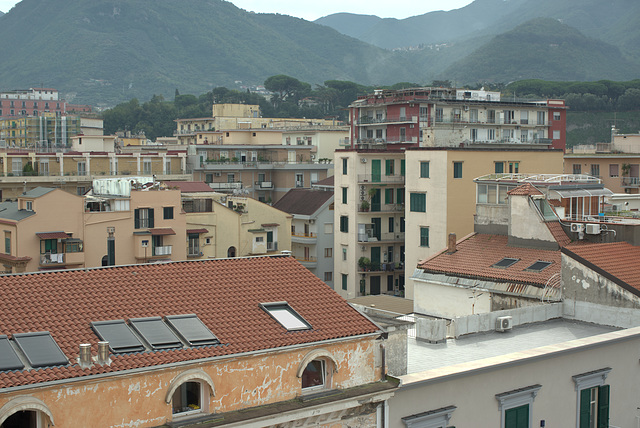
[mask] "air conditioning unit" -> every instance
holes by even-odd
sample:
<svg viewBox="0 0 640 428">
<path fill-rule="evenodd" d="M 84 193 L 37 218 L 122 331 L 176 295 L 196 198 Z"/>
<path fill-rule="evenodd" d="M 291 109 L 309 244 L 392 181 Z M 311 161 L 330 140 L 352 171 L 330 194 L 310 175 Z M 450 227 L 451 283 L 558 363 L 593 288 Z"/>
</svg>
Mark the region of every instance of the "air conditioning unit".
<svg viewBox="0 0 640 428">
<path fill-rule="evenodd" d="M 365 158 L 361 158 L 360 161 L 362 163 L 367 163 L 367 159 Z"/>
<path fill-rule="evenodd" d="M 586 233 L 595 235 L 600 233 L 601 231 L 600 224 L 587 224 L 586 227 Z"/>
<path fill-rule="evenodd" d="M 501 317 L 496 318 L 496 331 L 500 332 L 504 332 L 508 331 L 512 329 L 512 317 L 510 316 L 505 316 Z"/>
<path fill-rule="evenodd" d="M 571 226 L 571 231 L 573 232 L 577 232 L 584 231 L 585 227 L 585 225 L 580 223 L 572 223 Z"/>
</svg>

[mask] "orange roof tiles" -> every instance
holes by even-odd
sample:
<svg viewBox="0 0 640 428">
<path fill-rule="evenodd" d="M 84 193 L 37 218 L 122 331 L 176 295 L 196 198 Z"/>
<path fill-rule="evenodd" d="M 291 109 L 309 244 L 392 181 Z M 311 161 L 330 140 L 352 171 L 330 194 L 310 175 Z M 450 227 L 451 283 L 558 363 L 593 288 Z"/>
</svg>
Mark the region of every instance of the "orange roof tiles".
<svg viewBox="0 0 640 428">
<path fill-rule="evenodd" d="M 546 225 L 549 230 L 560 247 L 568 246 L 572 241 L 570 237 L 566 233 L 564 229 L 561 224 L 557 221 L 546 222 Z"/>
<path fill-rule="evenodd" d="M 625 284 L 634 289 L 640 291 L 640 271 L 635 263 L 640 262 L 640 247 L 631 245 L 627 242 L 617 242 L 615 243 L 605 243 L 591 244 L 581 243 L 579 246 L 574 244 L 562 249 L 563 253 L 597 271 L 617 283 L 621 285 Z"/>
<path fill-rule="evenodd" d="M 342 298 L 292 257 L 256 257 L 140 265 L 0 276 L 0 334 L 43 331 L 49 331 L 72 364 L 68 366 L 24 371 L 0 372 L 0 388 L 123 370 L 295 345 L 377 332 L 378 328 L 354 309 Z M 195 313 L 218 338 L 222 345 L 128 354 L 112 354 L 112 366 L 81 369 L 76 363 L 79 343 L 91 343 L 93 354 L 97 353 L 98 338 L 89 323 L 97 321 Z M 312 326 L 311 330 L 289 332 L 262 309 L 259 303 L 286 301 Z"/>
<path fill-rule="evenodd" d="M 525 183 L 507 192 L 508 195 L 519 195 L 523 196 L 534 195 L 543 195 L 543 193 L 530 183 Z"/>
<path fill-rule="evenodd" d="M 516 282 L 544 286 L 551 276 L 561 271 L 561 255 L 559 251 L 526 248 L 510 246 L 507 243 L 507 236 L 497 235 L 474 234 L 457 243 L 457 252 L 449 254 L 445 250 L 439 254 L 420 263 L 418 267 L 429 273 L 438 273 L 503 282 Z M 536 261 L 543 261 L 552 262 L 552 264 L 540 272 L 524 271 Z M 520 260 L 506 269 L 491 267 L 496 263 L 504 258 L 515 258 Z"/>
</svg>

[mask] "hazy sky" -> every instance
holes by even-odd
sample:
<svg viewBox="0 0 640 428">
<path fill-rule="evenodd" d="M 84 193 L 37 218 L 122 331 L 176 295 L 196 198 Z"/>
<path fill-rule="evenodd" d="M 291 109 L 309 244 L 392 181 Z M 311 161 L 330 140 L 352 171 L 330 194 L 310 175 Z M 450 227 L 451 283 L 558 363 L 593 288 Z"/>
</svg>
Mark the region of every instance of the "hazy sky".
<svg viewBox="0 0 640 428">
<path fill-rule="evenodd" d="M 472 2 L 472 0 L 397 0 L 391 1 L 371 0 L 241 0 L 231 0 L 236 6 L 249 11 L 264 13 L 280 13 L 303 18 L 311 21 L 333 13 L 344 12 L 379 16 L 384 18 L 388 17 L 401 18 L 423 14 L 435 10 L 450 10 L 462 7 Z M 11 0 L 0 0 L 0 11 L 7 13 L 18 1 Z"/>
</svg>

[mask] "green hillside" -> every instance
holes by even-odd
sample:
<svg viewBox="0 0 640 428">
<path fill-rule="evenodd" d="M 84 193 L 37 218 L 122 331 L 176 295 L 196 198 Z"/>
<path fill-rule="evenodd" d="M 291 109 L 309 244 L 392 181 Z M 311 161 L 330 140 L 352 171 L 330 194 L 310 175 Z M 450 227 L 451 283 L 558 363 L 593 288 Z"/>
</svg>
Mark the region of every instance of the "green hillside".
<svg viewBox="0 0 640 428">
<path fill-rule="evenodd" d="M 600 142 L 611 142 L 611 127 L 615 124 L 621 134 L 640 133 L 640 115 L 638 111 L 612 112 L 575 112 L 569 111 L 567 115 L 567 147 L 582 144 L 592 144 Z"/>
<path fill-rule="evenodd" d="M 636 67 L 624 58 L 618 48 L 603 42 L 586 37 L 575 29 L 554 19 L 544 18 L 537 18 L 495 37 L 491 41 L 463 59 L 455 63 L 442 74 L 448 78 L 467 83 L 479 81 L 496 82 L 506 82 L 514 80 L 537 78 L 547 80 L 577 80 L 582 81 L 602 79 L 627 80 L 637 75 Z"/>
<path fill-rule="evenodd" d="M 56 88 L 75 102 L 114 104 L 136 97 L 145 99 L 154 94 L 172 95 L 176 88 L 185 93 L 202 93 L 216 86 L 231 85 L 237 80 L 260 85 L 268 76 L 284 73 L 312 83 L 335 79 L 375 83 L 409 80 L 417 68 L 411 61 L 392 53 L 340 34 L 329 28 L 288 16 L 248 13 L 223 0 L 185 0 L 178 2 L 167 0 L 23 0 L 2 18 L 0 53 L 0 80 L 5 88 L 26 87 L 41 83 Z M 24 31 L 26 23 L 39 31 Z"/>
</svg>

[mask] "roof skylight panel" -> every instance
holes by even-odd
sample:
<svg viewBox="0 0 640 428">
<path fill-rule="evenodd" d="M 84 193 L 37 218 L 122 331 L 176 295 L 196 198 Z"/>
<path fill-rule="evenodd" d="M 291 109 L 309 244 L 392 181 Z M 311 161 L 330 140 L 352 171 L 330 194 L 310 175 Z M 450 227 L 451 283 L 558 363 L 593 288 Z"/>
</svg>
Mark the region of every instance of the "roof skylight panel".
<svg viewBox="0 0 640 428">
<path fill-rule="evenodd" d="M 48 331 L 43 332 L 25 333 L 13 334 L 13 338 L 21 350 L 25 355 L 30 365 L 34 368 L 69 364 L 69 360 L 62 351 Z"/>
<path fill-rule="evenodd" d="M 160 317 L 150 317 L 146 318 L 129 319 L 129 322 L 134 329 L 155 349 L 161 349 L 180 348 L 184 346 L 179 339 L 162 320 Z"/>
<path fill-rule="evenodd" d="M 131 330 L 124 320 L 113 320 L 109 321 L 92 322 L 91 325 L 93 329 L 102 341 L 108 341 L 111 349 L 114 353 L 123 353 L 144 351 L 145 350 L 144 346 Z"/>
<path fill-rule="evenodd" d="M 11 370 L 19 370 L 24 368 L 24 365 L 19 358 L 13 348 L 7 336 L 5 335 L 0 335 L 0 371 Z"/>
<path fill-rule="evenodd" d="M 274 303 L 262 303 L 261 306 L 265 311 L 289 331 L 303 330 L 312 329 L 311 325 L 301 316 L 286 302 L 278 302 Z"/>
<path fill-rule="evenodd" d="M 170 326 L 176 331 L 181 338 L 191 346 L 212 345 L 218 344 L 220 343 L 218 339 L 195 314 L 188 314 L 186 315 L 180 315 L 166 316 L 165 319 Z"/>
</svg>

